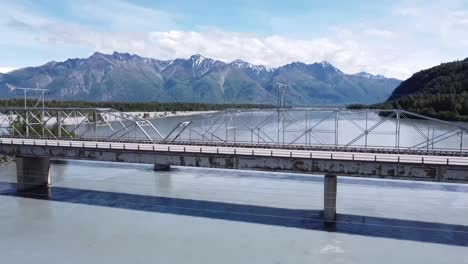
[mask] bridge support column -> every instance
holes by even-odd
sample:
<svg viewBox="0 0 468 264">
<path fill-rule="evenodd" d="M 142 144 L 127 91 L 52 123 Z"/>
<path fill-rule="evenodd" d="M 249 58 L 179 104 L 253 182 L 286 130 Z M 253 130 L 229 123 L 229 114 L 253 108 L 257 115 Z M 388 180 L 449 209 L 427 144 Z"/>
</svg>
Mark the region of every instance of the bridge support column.
<svg viewBox="0 0 468 264">
<path fill-rule="evenodd" d="M 17 177 L 17 191 L 24 191 L 35 188 L 40 187 L 48 187 L 50 183 L 50 158 L 38 157 L 16 157 Z"/>
<path fill-rule="evenodd" d="M 334 222 L 336 219 L 336 208 L 337 186 L 337 176 L 335 175 L 325 175 L 324 180 L 324 218 L 325 222 Z"/>
<path fill-rule="evenodd" d="M 170 165 L 164 165 L 158 164 L 154 164 L 154 171 L 170 171 L 170 167 L 171 169 Z"/>
</svg>

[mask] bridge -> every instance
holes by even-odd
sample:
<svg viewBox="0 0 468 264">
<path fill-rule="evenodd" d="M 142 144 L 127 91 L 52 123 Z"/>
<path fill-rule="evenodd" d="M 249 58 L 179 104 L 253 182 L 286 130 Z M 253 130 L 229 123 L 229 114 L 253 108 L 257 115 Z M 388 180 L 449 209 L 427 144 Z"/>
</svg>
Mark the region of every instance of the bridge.
<svg viewBox="0 0 468 264">
<path fill-rule="evenodd" d="M 155 170 L 169 170 L 171 166 L 186 166 L 309 173 L 324 175 L 324 219 L 332 223 L 336 216 L 337 175 L 345 176 L 426 181 L 468 183 L 468 172 L 467 129 L 463 124 L 448 122 L 400 110 L 383 110 L 312 109 L 229 110 L 206 114 L 158 119 L 149 119 L 107 108 L 0 108 L 0 153 L 16 156 L 18 191 L 48 186 L 50 182 L 49 171 L 51 159 L 73 159 L 154 164 Z"/>
</svg>

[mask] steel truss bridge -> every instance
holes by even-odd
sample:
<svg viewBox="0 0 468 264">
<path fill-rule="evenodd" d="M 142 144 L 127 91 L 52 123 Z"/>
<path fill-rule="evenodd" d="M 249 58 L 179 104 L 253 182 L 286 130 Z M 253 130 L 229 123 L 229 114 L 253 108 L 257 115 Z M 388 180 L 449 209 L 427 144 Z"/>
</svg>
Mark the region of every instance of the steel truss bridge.
<svg viewBox="0 0 468 264">
<path fill-rule="evenodd" d="M 0 154 L 16 155 L 18 191 L 49 186 L 50 159 L 74 159 L 155 164 L 155 170 L 166 170 L 173 166 L 186 166 L 295 172 L 318 174 L 324 174 L 324 218 L 326 222 L 334 222 L 336 215 L 337 175 L 360 177 L 468 183 L 468 154 L 467 129 L 463 123 L 448 122 L 400 110 L 298 109 L 244 110 L 228 110 L 199 115 L 149 119 L 107 108 L 26 108 L 0 108 Z"/>
<path fill-rule="evenodd" d="M 0 137 L 97 141 L 108 141 L 190 145 L 231 146 L 255 148 L 305 149 L 374 152 L 407 153 L 455 155 L 466 155 L 468 148 L 467 126 L 459 123 L 443 121 L 402 110 L 358 110 L 336 109 L 282 109 L 260 110 L 227 110 L 207 114 L 159 119 L 145 119 L 141 117 L 107 108 L 0 108 Z"/>
</svg>

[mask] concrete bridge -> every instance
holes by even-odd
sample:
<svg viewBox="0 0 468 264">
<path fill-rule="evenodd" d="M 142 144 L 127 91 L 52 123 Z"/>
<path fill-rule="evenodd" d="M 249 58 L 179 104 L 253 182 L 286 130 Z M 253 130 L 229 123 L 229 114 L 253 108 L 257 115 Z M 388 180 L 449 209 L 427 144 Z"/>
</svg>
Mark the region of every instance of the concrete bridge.
<svg viewBox="0 0 468 264">
<path fill-rule="evenodd" d="M 277 143 L 265 139 L 275 137 L 266 133 L 259 124 L 248 128 L 252 140 L 228 140 L 239 135 L 229 133 L 236 129 L 241 132 L 240 126 L 232 127 L 225 115 L 221 118 L 224 129 L 219 130 L 220 125 L 212 120 L 207 127 L 199 126 L 190 129 L 193 119 L 178 123 L 163 136 L 159 129 L 149 121 L 113 110 L 105 109 L 75 109 L 71 110 L 57 109 L 11 109 L 2 117 L 8 124 L 0 138 L 0 154 L 16 155 L 18 190 L 23 191 L 33 188 L 45 187 L 51 184 L 49 175 L 50 159 L 71 159 L 154 164 L 156 170 L 169 170 L 171 166 L 185 166 L 308 173 L 324 175 L 324 219 L 329 222 L 334 222 L 336 214 L 337 175 L 344 176 L 443 182 L 468 183 L 468 154 L 465 150 L 463 142 L 464 127 L 459 125 L 433 119 L 427 119 L 433 128 L 436 122 L 451 128 L 445 131 L 432 132 L 432 138 L 425 134 L 423 147 L 419 142 L 412 142 L 411 148 L 401 144 L 401 116 L 405 113 L 396 111 L 383 118 L 395 125 L 395 147 L 369 145 L 369 136 L 382 122 L 369 126 L 368 112 L 358 112 L 366 115 L 364 132 L 340 145 L 338 114 L 348 110 L 332 110 L 335 118 L 331 123 L 335 128 L 332 139 L 336 144 L 311 144 L 309 139 L 317 136 L 318 131 L 306 119 L 306 129 L 302 131 L 285 129 L 292 126 L 283 112 L 275 111 L 272 117 L 278 117 Z M 441 141 L 455 138 L 459 140 L 454 146 L 447 144 L 443 149 L 435 145 Z M 104 135 L 99 129 L 103 126 L 109 129 L 104 131 L 112 136 Z M 306 139 L 303 144 L 295 144 L 301 136 Z M 186 137 L 186 133 L 201 135 L 197 138 Z M 354 144 L 360 140 L 364 141 L 366 145 Z M 132 139 L 127 136 L 137 131 Z M 206 119 L 195 117 L 203 123 Z M 321 124 L 326 119 L 322 118 L 317 123 Z M 30 119 L 35 119 L 35 123 L 29 123 Z M 292 131 L 293 136 L 285 136 Z M 360 128 L 360 124 L 352 124 Z M 76 113 L 80 113 L 80 120 Z M 118 129 L 116 123 L 121 124 Z M 82 112 L 91 111 L 91 114 Z M 144 128 L 150 128 L 151 132 Z"/>
<path fill-rule="evenodd" d="M 325 175 L 324 184 L 324 216 L 326 220 L 331 221 L 335 219 L 336 207 L 337 175 L 344 176 L 445 182 L 468 182 L 468 157 L 413 154 L 397 154 L 329 151 L 319 150 L 290 150 L 278 148 L 246 147 L 216 147 L 212 146 L 136 143 L 66 140 L 22 139 L 13 138 L 0 138 L 0 154 L 16 155 L 18 188 L 23 191 L 33 188 L 48 186 L 50 182 L 49 172 L 50 164 L 50 159 L 74 159 L 116 162 L 121 162 L 155 164 L 155 170 L 168 170 L 172 166 L 191 166 L 198 167 L 295 172 Z"/>
</svg>

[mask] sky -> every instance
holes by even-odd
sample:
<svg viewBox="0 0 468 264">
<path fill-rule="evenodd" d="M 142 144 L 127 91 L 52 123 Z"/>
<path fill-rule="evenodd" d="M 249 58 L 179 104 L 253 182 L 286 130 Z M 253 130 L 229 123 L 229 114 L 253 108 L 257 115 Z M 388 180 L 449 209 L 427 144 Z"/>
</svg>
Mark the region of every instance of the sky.
<svg viewBox="0 0 468 264">
<path fill-rule="evenodd" d="M 17 68 L 41 65 L 53 60 L 63 61 L 69 58 L 86 58 L 96 51 L 105 53 L 124 52 L 159 59 L 187 58 L 197 54 L 227 62 L 240 59 L 253 63 L 275 67 L 296 61 L 308 63 L 327 61 L 347 73 L 367 72 L 402 79 L 406 79 L 416 72 L 439 64 L 468 57 L 468 0 L 345 0 L 223 0 L 173 0 L 169 1 L 141 0 L 78 0 L 0 0 L 0 72 L 7 72 Z"/>
</svg>

